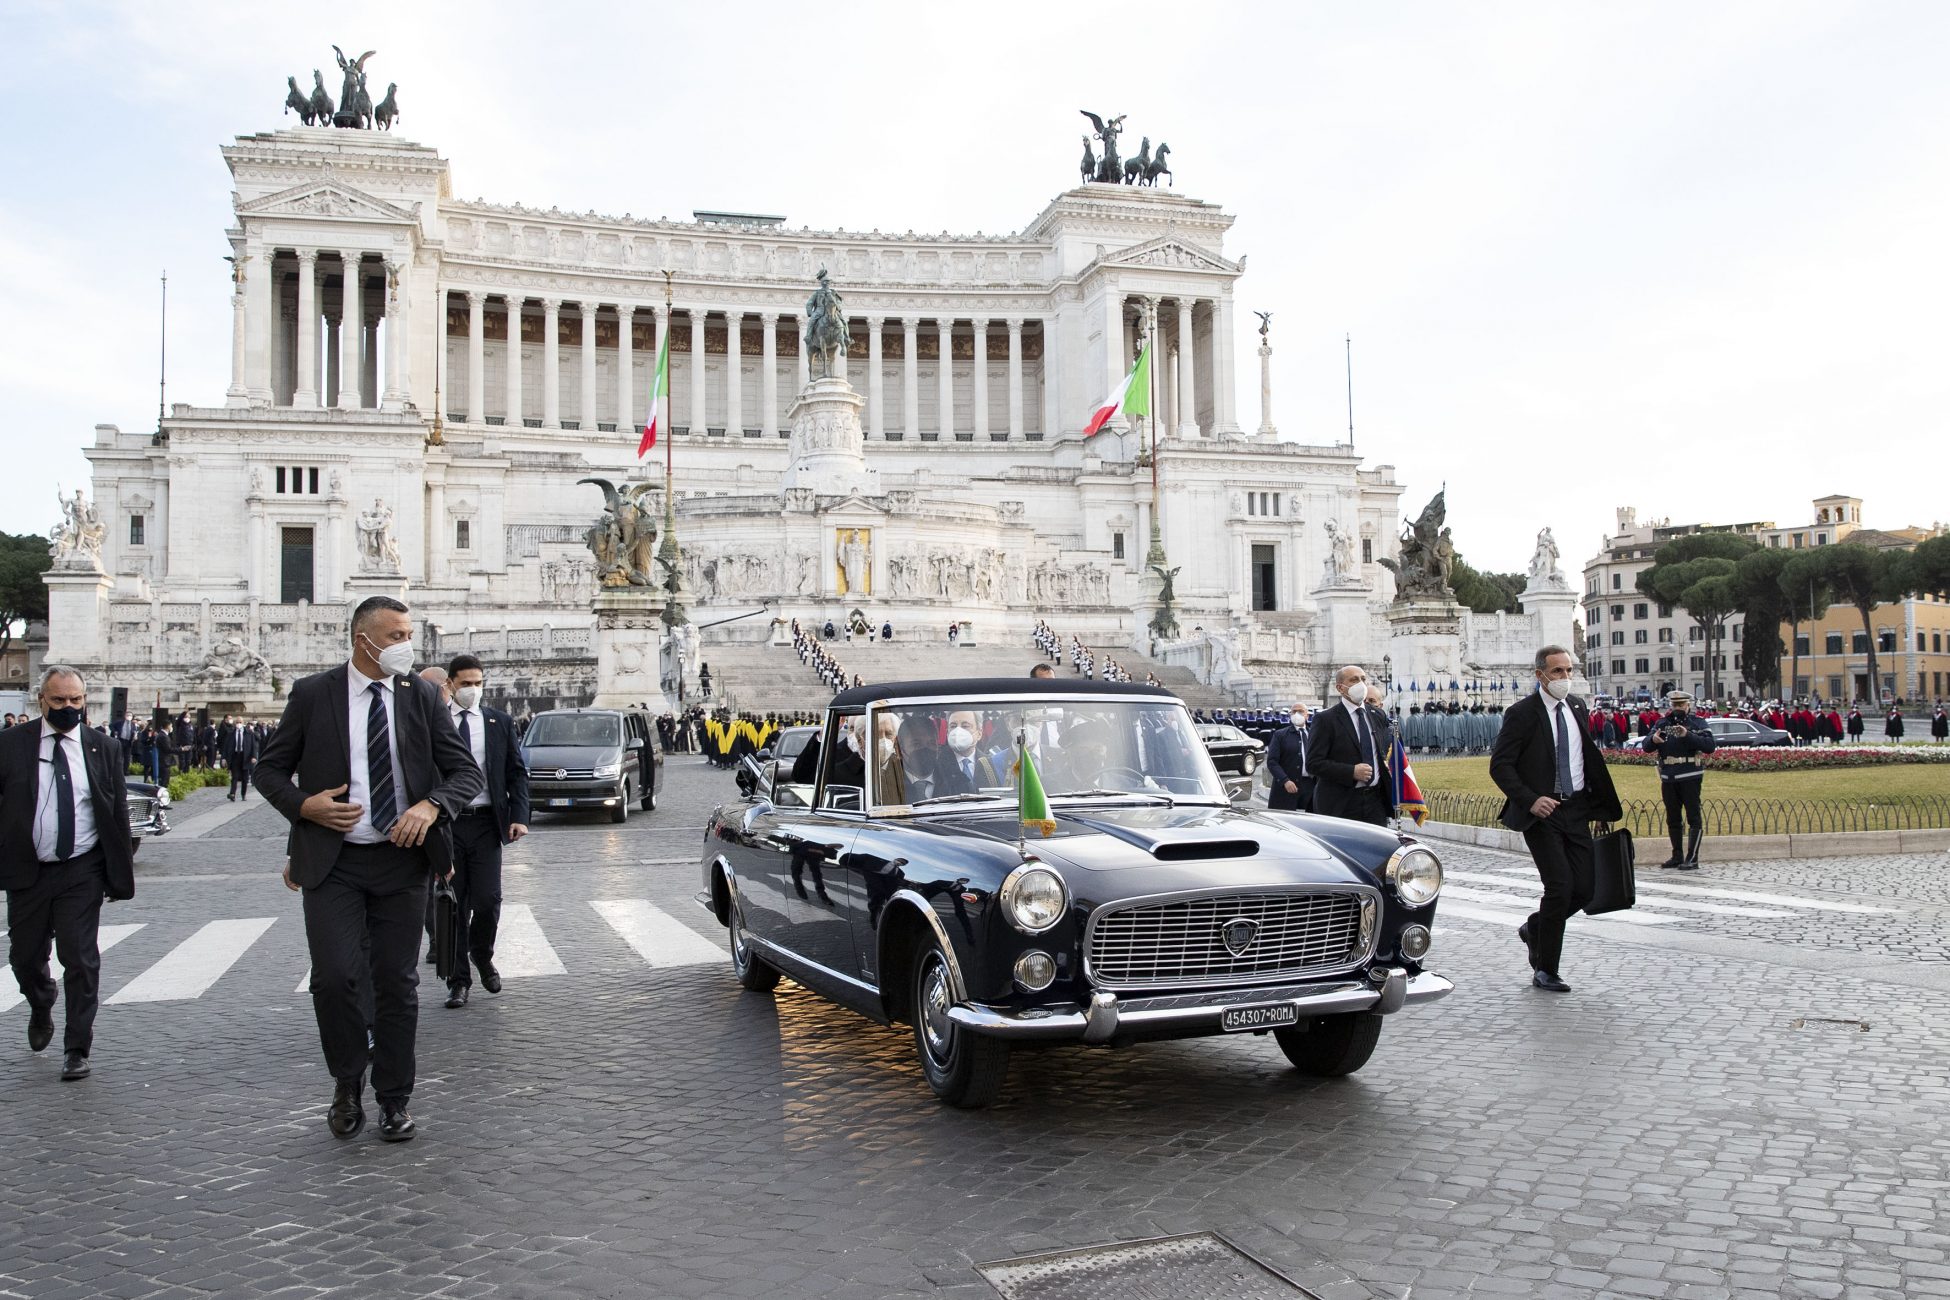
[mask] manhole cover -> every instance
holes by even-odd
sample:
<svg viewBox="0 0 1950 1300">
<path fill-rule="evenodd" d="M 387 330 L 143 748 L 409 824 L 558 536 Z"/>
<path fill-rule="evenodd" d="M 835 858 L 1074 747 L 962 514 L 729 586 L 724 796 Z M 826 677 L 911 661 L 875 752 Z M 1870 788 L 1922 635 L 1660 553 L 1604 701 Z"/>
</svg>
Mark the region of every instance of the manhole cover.
<svg viewBox="0 0 1950 1300">
<path fill-rule="evenodd" d="M 1790 1023 L 1790 1028 L 1797 1030 L 1815 1030 L 1846 1033 L 1867 1033 L 1870 1027 L 1868 1022 L 1854 1019 L 1807 1017 L 1794 1018 Z"/>
<path fill-rule="evenodd" d="M 1211 1232 L 1104 1245 L 978 1265 L 978 1272 L 1007 1300 L 1292 1300 L 1297 1296 L 1319 1300 L 1317 1294 L 1296 1284 Z"/>
</svg>

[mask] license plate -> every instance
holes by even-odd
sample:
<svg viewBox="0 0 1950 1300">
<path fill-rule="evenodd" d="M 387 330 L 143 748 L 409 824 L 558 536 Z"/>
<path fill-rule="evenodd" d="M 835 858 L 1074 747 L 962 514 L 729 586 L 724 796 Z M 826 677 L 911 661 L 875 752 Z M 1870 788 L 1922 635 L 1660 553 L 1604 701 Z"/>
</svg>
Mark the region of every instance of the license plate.
<svg viewBox="0 0 1950 1300">
<path fill-rule="evenodd" d="M 572 807 L 574 802 L 572 798 L 551 798 L 547 800 L 547 806 L 552 807 Z"/>
<path fill-rule="evenodd" d="M 1226 1008 L 1222 1013 L 1221 1028 L 1227 1032 L 1259 1030 L 1298 1024 L 1298 1009 L 1290 1002 L 1263 1005 Z"/>
</svg>

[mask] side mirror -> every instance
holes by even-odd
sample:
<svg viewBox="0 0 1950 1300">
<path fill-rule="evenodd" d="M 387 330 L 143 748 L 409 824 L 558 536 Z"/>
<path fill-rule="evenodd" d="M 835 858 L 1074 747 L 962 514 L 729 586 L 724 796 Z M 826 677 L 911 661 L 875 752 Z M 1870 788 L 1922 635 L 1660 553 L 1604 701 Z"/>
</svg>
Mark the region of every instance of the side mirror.
<svg viewBox="0 0 1950 1300">
<path fill-rule="evenodd" d="M 756 758 L 762 763 L 771 761 L 774 757 L 774 753 L 770 746 L 757 750 Z"/>
</svg>

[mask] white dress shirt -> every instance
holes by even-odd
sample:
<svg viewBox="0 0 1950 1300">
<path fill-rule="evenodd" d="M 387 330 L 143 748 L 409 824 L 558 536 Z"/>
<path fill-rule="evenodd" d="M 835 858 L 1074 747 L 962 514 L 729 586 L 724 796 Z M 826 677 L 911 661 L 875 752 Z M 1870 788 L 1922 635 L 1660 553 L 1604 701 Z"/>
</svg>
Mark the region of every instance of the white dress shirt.
<svg viewBox="0 0 1950 1300">
<path fill-rule="evenodd" d="M 385 842 L 388 836 L 371 821 L 371 789 L 368 759 L 368 720 L 371 698 L 369 689 L 375 682 L 348 663 L 349 802 L 362 807 L 360 819 L 345 836 L 347 843 L 374 844 Z M 386 714 L 396 810 L 402 814 L 408 806 L 399 754 L 395 684 L 391 676 L 380 679 Z"/>
<path fill-rule="evenodd" d="M 450 701 L 449 707 L 456 729 L 460 728 L 463 712 L 467 715 L 468 725 L 467 730 L 472 756 L 485 777 L 487 766 L 486 746 L 485 742 L 486 722 L 478 706 L 471 710 L 462 710 L 457 704 Z M 485 779 L 482 790 L 467 806 L 471 808 L 486 807 L 489 801 Z"/>
<path fill-rule="evenodd" d="M 91 798 L 91 787 L 80 727 L 63 735 L 43 720 L 41 724 L 40 762 L 34 837 L 37 856 L 41 862 L 57 862 L 58 826 L 59 813 L 53 765 L 54 747 L 57 741 L 63 745 L 70 773 L 75 816 L 74 857 L 96 846 L 97 832 Z"/>
<path fill-rule="evenodd" d="M 1384 760 L 1382 735 L 1376 734 L 1372 717 L 1367 713 L 1365 705 L 1355 706 L 1343 695 L 1338 704 L 1348 711 L 1359 749 L 1364 730 L 1371 740 L 1376 761 L 1370 779 L 1363 785 L 1370 788 L 1380 785 L 1382 764 Z M 1365 761 L 1365 755 L 1360 761 Z"/>
<path fill-rule="evenodd" d="M 1568 700 L 1556 701 L 1539 688 L 1546 706 L 1554 749 L 1557 741 L 1558 718 L 1560 710 L 1569 744 L 1569 763 L 1573 789 L 1564 793 L 1575 793 L 1585 788 L 1585 767 L 1582 751 L 1582 738 L 1585 734 Z"/>
</svg>

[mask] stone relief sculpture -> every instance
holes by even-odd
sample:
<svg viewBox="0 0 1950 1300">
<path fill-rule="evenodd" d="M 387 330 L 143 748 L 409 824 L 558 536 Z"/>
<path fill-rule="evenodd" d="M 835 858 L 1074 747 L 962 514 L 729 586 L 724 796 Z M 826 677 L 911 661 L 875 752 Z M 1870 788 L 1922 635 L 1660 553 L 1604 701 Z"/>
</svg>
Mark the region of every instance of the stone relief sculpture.
<svg viewBox="0 0 1950 1300">
<path fill-rule="evenodd" d="M 395 574 L 400 571 L 400 554 L 397 543 L 392 534 L 394 511 L 379 498 L 375 498 L 372 510 L 359 513 L 355 519 L 358 541 L 360 572 Z"/>
<path fill-rule="evenodd" d="M 53 568 L 102 571 L 101 550 L 105 537 L 105 527 L 94 504 L 87 500 L 81 489 L 76 489 L 71 498 L 62 496 L 57 489 L 57 499 L 63 512 L 63 522 L 50 531 Z"/>
<path fill-rule="evenodd" d="M 658 586 L 653 575 L 655 545 L 658 535 L 655 520 L 640 500 L 651 486 L 642 484 L 621 493 L 610 480 L 590 477 L 577 480 L 577 484 L 594 484 L 603 491 L 607 507 L 603 516 L 588 529 L 584 539 L 595 560 L 599 584 L 606 588 Z"/>
<path fill-rule="evenodd" d="M 1536 589 L 1568 589 L 1568 584 L 1557 564 L 1560 554 L 1550 527 L 1546 525 L 1537 535 L 1536 546 L 1529 568 L 1529 587 Z"/>
<path fill-rule="evenodd" d="M 189 681 L 210 682 L 237 680 L 268 680 L 272 671 L 269 661 L 246 646 L 240 637 L 231 636 L 212 649 L 198 666 L 184 674 Z"/>
<path fill-rule="evenodd" d="M 1415 599 L 1449 601 L 1453 599 L 1449 584 L 1455 561 L 1455 552 L 1450 532 L 1446 525 L 1446 489 L 1436 494 L 1413 523 L 1405 528 L 1400 541 L 1399 560 L 1381 559 L 1380 563 L 1397 576 L 1397 603 L 1406 603 Z"/>
</svg>

